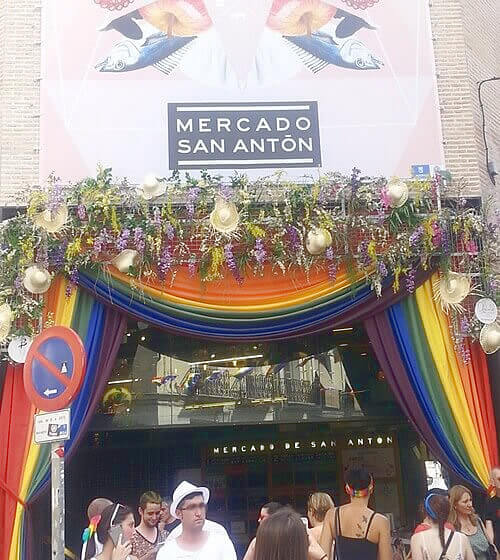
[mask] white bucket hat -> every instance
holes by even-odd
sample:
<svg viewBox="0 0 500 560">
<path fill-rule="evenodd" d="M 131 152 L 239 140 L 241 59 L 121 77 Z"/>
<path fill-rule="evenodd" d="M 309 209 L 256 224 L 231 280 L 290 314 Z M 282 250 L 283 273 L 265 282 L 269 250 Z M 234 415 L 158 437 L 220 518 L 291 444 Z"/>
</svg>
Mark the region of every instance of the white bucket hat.
<svg viewBox="0 0 500 560">
<path fill-rule="evenodd" d="M 179 518 L 176 512 L 180 503 L 187 496 L 193 493 L 201 493 L 205 504 L 208 504 L 210 495 L 209 489 L 205 487 L 198 487 L 186 481 L 182 481 L 175 490 L 173 494 L 173 498 L 172 503 L 170 507 L 170 511 L 171 515 L 177 519 Z"/>
</svg>

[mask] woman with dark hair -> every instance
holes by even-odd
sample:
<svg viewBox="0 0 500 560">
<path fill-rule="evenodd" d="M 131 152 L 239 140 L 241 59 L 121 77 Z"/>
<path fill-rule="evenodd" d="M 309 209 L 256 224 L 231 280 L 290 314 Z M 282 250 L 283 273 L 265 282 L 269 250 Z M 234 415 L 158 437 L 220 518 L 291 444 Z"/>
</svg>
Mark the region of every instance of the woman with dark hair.
<svg viewBox="0 0 500 560">
<path fill-rule="evenodd" d="M 413 535 L 411 542 L 412 560 L 474 560 L 474 556 L 466 537 L 460 533 L 451 531 L 445 527 L 450 511 L 450 503 L 448 497 L 440 494 L 434 494 L 430 493 L 426 498 L 424 504 L 427 515 L 427 519 L 430 524 L 430 528 Z"/>
<path fill-rule="evenodd" d="M 351 469 L 347 472 L 345 489 L 350 498 L 349 504 L 329 510 L 325 518 L 319 544 L 324 551 L 330 552 L 335 539 L 334 557 L 338 560 L 392 560 L 391 536 L 389 520 L 384 516 L 375 512 L 367 506 L 374 489 L 374 481 L 370 474 L 363 469 Z"/>
<path fill-rule="evenodd" d="M 132 510 L 129 507 L 116 503 L 105 508 L 97 522 L 96 532 L 99 542 L 103 543 L 103 548 L 102 552 L 96 555 L 95 544 L 94 539 L 88 538 L 84 559 L 86 560 L 136 560 L 135 556 L 130 556 L 131 550 L 130 540 L 135 530 L 135 522 Z"/>
<path fill-rule="evenodd" d="M 472 500 L 472 492 L 467 488 L 460 485 L 456 485 L 451 488 L 449 493 L 450 511 L 448 519 L 454 526 L 456 530 L 466 535 L 476 560 L 488 560 L 490 557 L 489 553 L 490 543 L 485 526 L 479 517 L 475 513 Z"/>
<path fill-rule="evenodd" d="M 308 554 L 309 542 L 306 528 L 298 514 L 287 508 L 283 508 L 269 517 L 266 521 L 260 525 L 257 532 L 255 550 L 255 560 L 308 560 Z"/>
</svg>

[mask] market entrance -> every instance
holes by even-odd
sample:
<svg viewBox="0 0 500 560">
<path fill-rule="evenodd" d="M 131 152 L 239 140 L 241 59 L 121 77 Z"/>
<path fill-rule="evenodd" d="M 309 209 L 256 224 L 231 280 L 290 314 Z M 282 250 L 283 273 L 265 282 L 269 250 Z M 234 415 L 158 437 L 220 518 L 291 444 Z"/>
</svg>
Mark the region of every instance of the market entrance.
<svg viewBox="0 0 500 560">
<path fill-rule="evenodd" d="M 309 494 L 315 491 L 329 492 L 337 503 L 344 501 L 343 470 L 354 464 L 361 464 L 372 471 L 377 480 L 376 507 L 389 515 L 395 529 L 412 523 L 418 496 L 424 488 L 423 461 L 425 449 L 397 406 L 361 325 L 355 325 L 314 336 L 280 342 L 223 343 L 176 337 L 141 323 L 129 323 L 112 373 L 85 443 L 78 449 L 68 476 L 68 498 L 73 519 L 67 526 L 82 527 L 86 502 L 99 494 L 135 507 L 140 493 L 152 488 L 167 496 L 181 479 L 206 484 L 212 491 L 209 517 L 225 525 L 241 556 L 254 533 L 261 504 L 274 500 L 291 505 L 304 515 Z M 409 484 L 402 485 L 402 469 Z M 77 531 L 68 542 L 79 539 Z"/>
</svg>

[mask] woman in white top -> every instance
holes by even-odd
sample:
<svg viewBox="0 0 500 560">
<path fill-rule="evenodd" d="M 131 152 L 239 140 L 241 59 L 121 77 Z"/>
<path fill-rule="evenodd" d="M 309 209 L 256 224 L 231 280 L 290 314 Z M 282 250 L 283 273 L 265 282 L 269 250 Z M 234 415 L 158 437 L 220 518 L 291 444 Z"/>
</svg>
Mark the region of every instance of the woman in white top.
<svg viewBox="0 0 500 560">
<path fill-rule="evenodd" d="M 132 510 L 128 507 L 117 503 L 109 506 L 104 510 L 97 524 L 96 533 L 99 541 L 104 544 L 102 552 L 96 555 L 95 545 L 93 537 L 89 539 L 87 545 L 84 555 L 85 560 L 136 560 L 135 556 L 130 556 L 131 550 L 130 540 L 135 530 L 135 522 Z"/>
<path fill-rule="evenodd" d="M 431 523 L 430 529 L 414 534 L 411 540 L 411 544 L 412 560 L 474 560 L 474 556 L 468 540 L 466 536 L 458 532 L 454 532 L 445 528 L 445 524 L 448 518 L 450 510 L 450 503 L 446 496 L 434 494 L 429 494 L 425 501 L 425 508 L 428 517 Z"/>
</svg>

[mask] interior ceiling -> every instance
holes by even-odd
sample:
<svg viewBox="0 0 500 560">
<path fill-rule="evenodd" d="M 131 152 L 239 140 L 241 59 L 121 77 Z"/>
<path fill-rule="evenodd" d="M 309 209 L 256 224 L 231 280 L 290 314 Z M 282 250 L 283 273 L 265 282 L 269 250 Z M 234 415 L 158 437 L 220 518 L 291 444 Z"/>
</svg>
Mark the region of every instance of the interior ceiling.
<svg viewBox="0 0 500 560">
<path fill-rule="evenodd" d="M 135 323 L 130 323 L 128 330 L 128 335 L 120 350 L 120 358 L 133 358 L 139 344 L 157 353 L 179 359 L 188 362 L 194 362 L 236 357 L 262 355 L 262 357 L 244 360 L 239 360 L 239 366 L 243 361 L 249 365 L 274 364 L 301 359 L 309 356 L 324 353 L 336 347 L 341 351 L 345 348 L 361 353 L 370 353 L 370 345 L 367 337 L 362 327 L 358 325 L 354 326 L 352 331 L 330 332 L 281 341 L 263 342 L 220 342 L 172 335 L 164 331 Z"/>
</svg>

